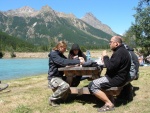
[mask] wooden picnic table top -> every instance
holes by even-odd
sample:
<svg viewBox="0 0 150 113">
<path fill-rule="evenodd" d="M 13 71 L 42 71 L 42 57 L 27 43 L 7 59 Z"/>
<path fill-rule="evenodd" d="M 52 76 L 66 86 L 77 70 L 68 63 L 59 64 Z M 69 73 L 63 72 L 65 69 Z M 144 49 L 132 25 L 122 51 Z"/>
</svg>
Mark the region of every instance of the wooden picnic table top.
<svg viewBox="0 0 150 113">
<path fill-rule="evenodd" d="M 70 70 L 75 71 L 79 71 L 82 70 L 80 71 L 84 70 L 82 71 L 91 70 L 102 70 L 97 68 L 98 67 L 87 67 L 73 66 L 68 67 L 70 66 L 66 67 L 58 68 L 59 71 L 72 71 Z"/>
</svg>

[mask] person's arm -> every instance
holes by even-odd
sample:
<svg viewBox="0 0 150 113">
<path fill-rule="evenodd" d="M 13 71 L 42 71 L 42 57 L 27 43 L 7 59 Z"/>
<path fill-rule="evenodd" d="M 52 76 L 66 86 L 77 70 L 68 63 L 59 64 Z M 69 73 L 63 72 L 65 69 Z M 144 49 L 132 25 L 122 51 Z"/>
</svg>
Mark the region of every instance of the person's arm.
<svg viewBox="0 0 150 113">
<path fill-rule="evenodd" d="M 106 51 L 103 51 L 102 56 L 103 56 L 103 60 L 105 67 L 109 70 L 113 70 L 117 69 L 121 61 L 121 57 L 118 57 L 121 55 L 114 53 L 110 59 L 109 58 Z"/>
<path fill-rule="evenodd" d="M 87 58 L 85 54 L 83 52 L 82 55 L 85 61 L 87 61 Z"/>
<path fill-rule="evenodd" d="M 68 59 L 72 59 L 72 56 L 69 52 L 68 57 Z"/>
<path fill-rule="evenodd" d="M 55 53 L 51 54 L 50 56 L 53 61 L 54 62 L 59 65 L 65 66 L 69 65 L 73 65 L 80 64 L 80 60 L 75 60 L 77 59 L 73 60 L 64 58 Z"/>
</svg>

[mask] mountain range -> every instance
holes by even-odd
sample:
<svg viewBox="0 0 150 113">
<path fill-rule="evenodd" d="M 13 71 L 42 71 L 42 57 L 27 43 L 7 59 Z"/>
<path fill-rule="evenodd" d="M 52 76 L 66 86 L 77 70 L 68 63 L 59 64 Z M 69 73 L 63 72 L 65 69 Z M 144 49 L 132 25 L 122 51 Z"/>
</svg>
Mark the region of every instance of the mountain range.
<svg viewBox="0 0 150 113">
<path fill-rule="evenodd" d="M 52 8 L 47 5 L 43 6 L 40 10 L 36 10 L 28 6 L 23 7 L 18 9 L 5 11 L 0 11 L 0 30 L 12 36 L 16 37 L 21 38 L 36 45 L 50 45 L 54 42 L 58 42 L 59 40 L 63 40 L 67 42 L 70 45 L 74 43 L 78 43 L 80 45 L 101 46 L 108 44 L 108 39 L 109 41 L 111 37 L 116 34 L 112 30 L 108 25 L 104 24 L 100 21 L 91 13 L 87 13 L 84 17 L 80 19 L 78 18 L 73 14 L 67 14 L 53 10 Z"/>
</svg>

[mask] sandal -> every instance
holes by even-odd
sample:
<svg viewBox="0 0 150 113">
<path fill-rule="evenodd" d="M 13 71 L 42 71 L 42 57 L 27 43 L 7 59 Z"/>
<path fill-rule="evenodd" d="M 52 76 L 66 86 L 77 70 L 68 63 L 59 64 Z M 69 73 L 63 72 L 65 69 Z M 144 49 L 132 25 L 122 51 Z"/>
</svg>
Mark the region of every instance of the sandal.
<svg viewBox="0 0 150 113">
<path fill-rule="evenodd" d="M 101 112 L 111 111 L 115 109 L 114 106 L 112 106 L 104 105 L 104 106 L 100 108 L 96 111 Z"/>
</svg>

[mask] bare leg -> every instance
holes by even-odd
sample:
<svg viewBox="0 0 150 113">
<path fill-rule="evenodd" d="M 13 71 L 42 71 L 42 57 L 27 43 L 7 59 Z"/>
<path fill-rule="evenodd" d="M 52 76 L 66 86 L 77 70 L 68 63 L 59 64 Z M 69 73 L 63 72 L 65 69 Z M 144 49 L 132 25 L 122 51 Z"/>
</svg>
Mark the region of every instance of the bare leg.
<svg viewBox="0 0 150 113">
<path fill-rule="evenodd" d="M 114 106 L 114 105 L 109 99 L 105 93 L 102 91 L 100 90 L 95 93 L 94 94 L 95 96 L 104 102 L 106 103 L 104 104 L 110 106 Z"/>
</svg>

